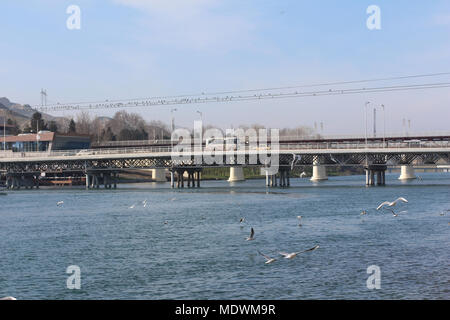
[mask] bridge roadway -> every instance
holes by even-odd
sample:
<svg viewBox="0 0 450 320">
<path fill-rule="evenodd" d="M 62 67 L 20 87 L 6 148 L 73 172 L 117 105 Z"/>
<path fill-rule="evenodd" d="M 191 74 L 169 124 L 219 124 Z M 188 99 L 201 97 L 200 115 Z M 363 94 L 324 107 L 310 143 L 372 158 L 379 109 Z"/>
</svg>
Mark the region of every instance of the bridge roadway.
<svg viewBox="0 0 450 320">
<path fill-rule="evenodd" d="M 375 185 L 375 177 L 379 185 L 385 184 L 384 174 L 387 166 L 402 166 L 402 173 L 406 179 L 414 177 L 413 166 L 422 165 L 450 165 L 450 141 L 428 141 L 412 147 L 410 142 L 392 142 L 388 145 L 381 143 L 332 143 L 324 144 L 286 143 L 280 144 L 279 148 L 266 150 L 245 148 L 245 150 L 229 151 L 214 150 L 214 162 L 208 161 L 206 156 L 212 154 L 203 147 L 201 151 L 191 151 L 178 153 L 183 158 L 173 157 L 170 147 L 152 147 L 78 150 L 43 152 L 0 152 L 0 169 L 6 177 L 7 186 L 11 188 L 38 186 L 39 175 L 44 172 L 78 171 L 86 175 L 86 187 L 97 187 L 101 184 L 108 188 L 116 187 L 118 172 L 128 169 L 168 169 L 171 174 L 171 183 L 173 187 L 176 179 L 178 187 L 184 187 L 184 177 L 187 173 L 188 186 L 200 185 L 200 172 L 205 167 L 224 167 L 241 168 L 245 166 L 270 167 L 265 155 L 278 158 L 279 169 L 277 174 L 266 173 L 266 185 L 275 186 L 279 177 L 281 186 L 289 186 L 290 171 L 297 166 L 313 166 L 313 180 L 326 179 L 326 166 L 363 166 L 366 171 L 366 185 Z M 237 162 L 240 156 L 243 162 Z"/>
</svg>

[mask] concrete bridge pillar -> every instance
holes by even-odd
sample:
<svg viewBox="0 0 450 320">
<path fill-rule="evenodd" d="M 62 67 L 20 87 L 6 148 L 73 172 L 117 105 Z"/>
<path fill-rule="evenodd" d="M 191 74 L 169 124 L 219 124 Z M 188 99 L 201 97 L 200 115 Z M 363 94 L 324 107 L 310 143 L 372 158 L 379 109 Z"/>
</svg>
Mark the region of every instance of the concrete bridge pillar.
<svg viewBox="0 0 450 320">
<path fill-rule="evenodd" d="M 230 167 L 230 176 L 228 180 L 230 182 L 245 181 L 243 170 L 243 168 L 241 167 Z"/>
<path fill-rule="evenodd" d="M 313 163 L 313 172 L 312 176 L 310 180 L 313 181 L 319 181 L 328 180 L 328 177 L 326 171 L 326 166 L 320 164 L 318 160 L 314 160 Z"/>
<path fill-rule="evenodd" d="M 152 174 L 153 181 L 158 182 L 166 182 L 166 178 L 165 169 L 163 168 L 156 168 L 158 169 L 153 169 L 151 170 Z"/>
<path fill-rule="evenodd" d="M 401 173 L 399 179 L 400 180 L 407 180 L 416 179 L 415 173 L 414 171 L 414 167 L 410 165 L 402 165 L 401 168 Z"/>
</svg>

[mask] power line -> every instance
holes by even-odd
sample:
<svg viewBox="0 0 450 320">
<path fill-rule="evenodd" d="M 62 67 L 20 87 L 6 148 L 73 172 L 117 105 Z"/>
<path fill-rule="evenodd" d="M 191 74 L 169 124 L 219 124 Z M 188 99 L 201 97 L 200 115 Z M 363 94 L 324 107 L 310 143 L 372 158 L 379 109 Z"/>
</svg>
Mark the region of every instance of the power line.
<svg viewBox="0 0 450 320">
<path fill-rule="evenodd" d="M 230 94 L 254 92 L 259 92 L 273 90 L 282 90 L 299 88 L 316 87 L 334 85 L 339 85 L 361 83 L 375 82 L 384 81 L 401 80 L 415 78 L 432 77 L 450 75 L 450 72 L 442 72 L 440 73 L 433 73 L 413 75 L 387 77 L 347 81 L 332 82 L 311 84 L 307 84 L 291 86 L 263 88 L 225 91 L 221 91 L 205 93 L 205 92 L 194 94 L 167 95 L 165 96 L 157 96 L 142 98 L 115 99 L 111 100 L 108 99 L 100 101 L 85 101 L 61 103 L 67 106 L 68 105 L 91 104 L 98 104 L 108 102 L 138 101 L 144 100 L 163 99 L 177 98 L 200 97 L 214 95 Z M 59 103 L 53 103 L 49 106 L 62 105 Z"/>
<path fill-rule="evenodd" d="M 225 96 L 221 95 L 212 96 L 206 95 L 202 97 L 191 98 L 184 96 L 180 99 L 176 98 L 168 99 L 154 99 L 132 100 L 125 100 L 96 103 L 84 103 L 74 104 L 56 105 L 36 108 L 44 111 L 77 110 L 88 109 L 101 109 L 116 108 L 139 107 L 192 104 L 208 103 L 231 102 L 288 98 L 295 98 L 321 96 L 367 93 L 376 93 L 398 91 L 423 90 L 430 89 L 446 88 L 450 87 L 450 82 L 441 82 L 439 83 L 433 83 L 409 85 L 404 85 L 362 88 L 342 89 L 330 89 L 326 90 L 301 92 L 297 91 L 272 93 L 264 93 L 247 95 L 233 96 L 229 95 Z"/>
</svg>

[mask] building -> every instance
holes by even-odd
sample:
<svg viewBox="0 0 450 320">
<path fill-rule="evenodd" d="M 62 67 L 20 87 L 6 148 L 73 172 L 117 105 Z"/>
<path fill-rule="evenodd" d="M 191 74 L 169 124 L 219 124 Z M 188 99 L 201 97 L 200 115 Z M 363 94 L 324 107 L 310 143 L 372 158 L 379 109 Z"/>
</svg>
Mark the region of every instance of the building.
<svg viewBox="0 0 450 320">
<path fill-rule="evenodd" d="M 39 134 L 20 134 L 16 136 L 0 136 L 0 145 L 2 149 L 11 150 L 15 152 L 50 151 L 64 150 L 89 149 L 91 141 L 89 136 L 85 135 L 56 133 L 48 131 L 39 131 Z"/>
<path fill-rule="evenodd" d="M 2 137 L 5 135 L 11 135 L 15 127 L 14 125 L 8 124 L 5 120 L 5 119 L 6 118 L 0 117 L 0 136 Z"/>
</svg>

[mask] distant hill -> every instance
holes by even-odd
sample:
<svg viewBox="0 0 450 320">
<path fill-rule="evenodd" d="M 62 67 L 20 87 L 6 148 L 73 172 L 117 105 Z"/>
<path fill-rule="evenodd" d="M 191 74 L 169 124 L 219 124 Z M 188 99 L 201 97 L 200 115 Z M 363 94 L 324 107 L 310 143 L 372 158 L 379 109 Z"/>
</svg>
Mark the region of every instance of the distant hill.
<svg viewBox="0 0 450 320">
<path fill-rule="evenodd" d="M 17 122 L 20 123 L 30 120 L 32 116 L 37 110 L 32 108 L 30 105 L 26 104 L 23 105 L 18 103 L 12 102 L 6 97 L 0 97 L 0 110 L 7 110 L 10 116 L 14 117 Z M 43 113 L 42 114 L 43 118 L 48 121 L 49 120 L 53 120 L 54 118 L 53 116 Z"/>
</svg>

